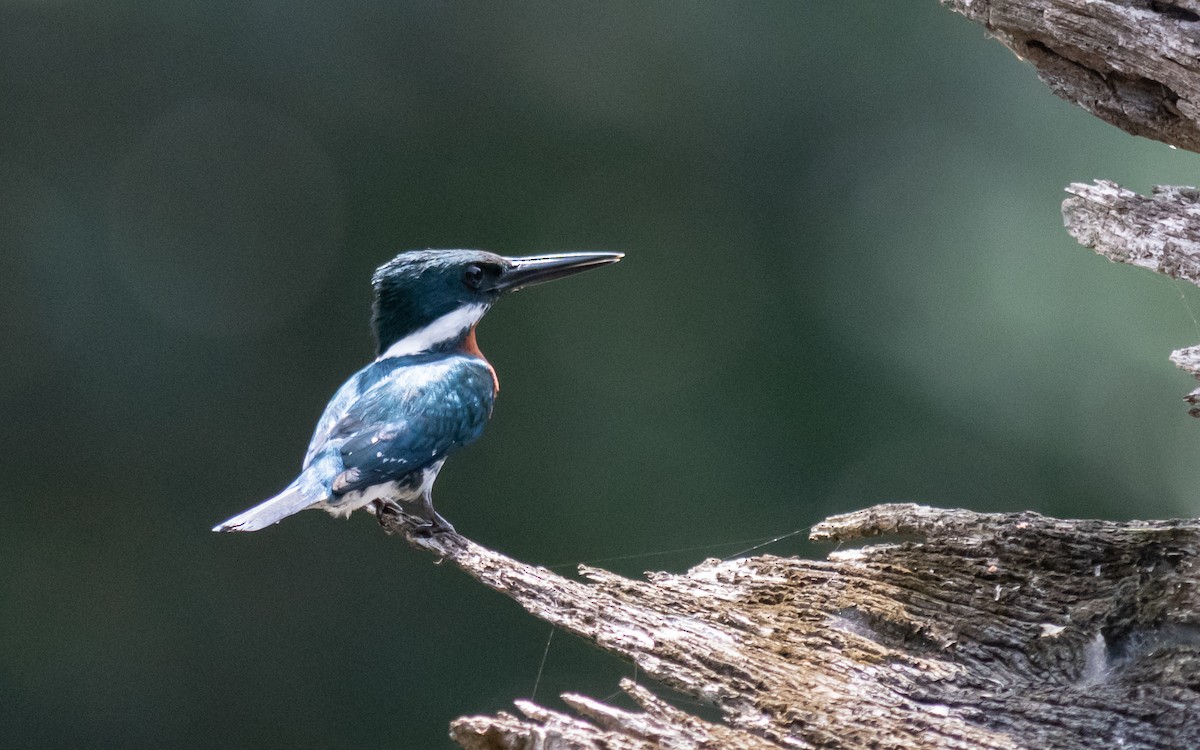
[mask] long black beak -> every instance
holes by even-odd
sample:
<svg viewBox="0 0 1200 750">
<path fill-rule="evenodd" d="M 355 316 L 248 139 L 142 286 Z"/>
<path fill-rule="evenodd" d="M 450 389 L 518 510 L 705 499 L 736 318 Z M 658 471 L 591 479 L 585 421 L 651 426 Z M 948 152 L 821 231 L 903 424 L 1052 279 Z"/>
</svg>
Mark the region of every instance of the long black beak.
<svg viewBox="0 0 1200 750">
<path fill-rule="evenodd" d="M 578 252 L 532 257 L 506 258 L 510 265 L 504 270 L 496 281 L 493 288 L 502 291 L 512 291 L 543 282 L 568 276 L 586 270 L 617 262 L 625 256 L 621 252 Z"/>
</svg>

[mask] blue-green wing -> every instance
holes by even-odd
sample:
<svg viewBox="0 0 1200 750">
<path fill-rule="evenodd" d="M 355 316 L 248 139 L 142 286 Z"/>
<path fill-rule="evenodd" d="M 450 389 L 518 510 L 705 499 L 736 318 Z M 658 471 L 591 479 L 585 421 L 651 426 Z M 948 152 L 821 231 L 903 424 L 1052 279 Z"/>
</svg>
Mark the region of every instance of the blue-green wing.
<svg viewBox="0 0 1200 750">
<path fill-rule="evenodd" d="M 451 453 L 479 437 L 491 413 L 494 400 L 494 383 L 490 369 L 482 360 L 464 356 L 410 364 L 393 365 L 385 372 L 364 372 L 359 379 L 357 396 L 350 402 L 343 415 L 328 428 L 328 438 L 315 452 L 336 445 L 340 452 L 344 470 L 333 482 L 332 491 L 337 495 L 373 485 L 402 479 L 442 460 Z"/>
<path fill-rule="evenodd" d="M 347 417 L 355 403 L 360 397 L 360 383 L 372 368 L 376 367 L 381 363 L 373 363 L 355 374 L 344 383 L 330 400 L 315 429 L 306 452 L 302 469 L 308 469 L 315 457 L 323 451 L 340 426 L 344 430 L 350 426 L 342 423 Z"/>
</svg>

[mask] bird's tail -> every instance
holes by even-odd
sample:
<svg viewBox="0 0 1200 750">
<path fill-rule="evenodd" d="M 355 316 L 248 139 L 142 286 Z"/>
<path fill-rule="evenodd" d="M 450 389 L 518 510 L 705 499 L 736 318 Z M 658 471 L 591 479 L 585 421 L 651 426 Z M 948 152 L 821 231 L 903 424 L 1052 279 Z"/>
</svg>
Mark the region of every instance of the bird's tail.
<svg viewBox="0 0 1200 750">
<path fill-rule="evenodd" d="M 284 518 L 309 507 L 314 503 L 301 488 L 299 483 L 294 483 L 281 493 L 223 522 L 211 529 L 215 532 L 236 531 L 256 531 L 278 522 Z"/>
</svg>

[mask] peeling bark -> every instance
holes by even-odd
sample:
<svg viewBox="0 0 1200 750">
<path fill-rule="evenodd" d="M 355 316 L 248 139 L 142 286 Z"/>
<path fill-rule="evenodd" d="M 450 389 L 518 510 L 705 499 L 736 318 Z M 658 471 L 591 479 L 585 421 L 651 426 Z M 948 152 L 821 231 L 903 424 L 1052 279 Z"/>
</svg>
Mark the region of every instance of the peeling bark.
<svg viewBox="0 0 1200 750">
<path fill-rule="evenodd" d="M 451 560 L 477 580 L 513 598 L 532 614 L 633 662 L 651 679 L 719 708 L 723 723 L 705 722 L 635 686 L 625 685 L 643 711 L 624 711 L 581 696 L 563 696 L 575 716 L 519 702 L 524 719 L 509 714 L 458 719 L 451 734 L 465 748 L 721 748 L 1070 749 L 1114 746 L 1159 749 L 1189 747 L 1200 734 L 1200 521 L 1125 523 L 1056 520 L 1031 513 L 986 514 L 903 505 L 887 505 L 829 519 L 812 530 L 813 539 L 845 542 L 883 535 L 911 540 L 836 551 L 825 562 L 767 556 L 725 561 L 710 559 L 683 574 L 651 573 L 642 582 L 581 565 L 582 582 L 516 561 L 452 533 L 428 538 L 410 536 L 397 521 L 384 520 L 389 532 L 404 532 L 413 545 Z"/>
</svg>

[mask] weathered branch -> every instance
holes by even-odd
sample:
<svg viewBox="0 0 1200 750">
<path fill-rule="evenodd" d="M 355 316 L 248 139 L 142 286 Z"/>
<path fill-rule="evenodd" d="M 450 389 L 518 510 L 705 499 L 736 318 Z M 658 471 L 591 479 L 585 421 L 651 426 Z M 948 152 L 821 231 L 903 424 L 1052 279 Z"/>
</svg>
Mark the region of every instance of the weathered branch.
<svg viewBox="0 0 1200 750">
<path fill-rule="evenodd" d="M 1200 151 L 1200 4 L 1195 0 L 940 0 L 942 4 L 984 26 L 993 36 L 1036 67 L 1039 77 L 1059 96 L 1131 134 L 1143 136 L 1193 151 Z"/>
<path fill-rule="evenodd" d="M 1066 229 L 1079 243 L 1116 262 L 1123 262 L 1200 285 L 1200 190 L 1188 187 L 1155 186 L 1151 197 L 1144 197 L 1104 179 L 1092 184 L 1074 183 L 1066 189 L 1073 197 L 1063 201 L 1062 208 Z"/>
<path fill-rule="evenodd" d="M 1054 520 L 1034 514 L 982 514 L 891 504 L 831 519 L 813 528 L 813 539 L 848 541 L 885 534 L 917 540 L 835 552 L 826 562 L 767 556 L 730 561 L 708 560 L 684 574 L 652 573 L 644 582 L 581 566 L 586 583 L 510 559 L 455 535 L 409 539 L 414 545 L 452 560 L 471 576 L 516 600 L 532 614 L 632 661 L 649 677 L 720 709 L 725 724 L 706 723 L 633 686 L 627 687 L 644 711 L 625 712 L 579 696 L 565 697 L 579 718 L 520 703 L 525 720 L 508 715 L 459 719 L 451 734 L 466 748 L 917 748 L 1083 748 L 1087 747 L 1178 748 L 1200 735 L 1200 522 L 1119 523 Z"/>
<path fill-rule="evenodd" d="M 1200 285 L 1200 190 L 1189 187 L 1155 186 L 1150 197 L 1139 195 L 1112 182 L 1101 180 L 1093 184 L 1074 183 L 1066 189 L 1073 196 L 1062 203 L 1062 210 L 1067 231 L 1080 243 L 1115 262 L 1126 263 Z M 1169 358 L 1174 364 L 1200 378 L 1200 345 L 1174 351 Z M 1200 417 L 1200 387 L 1187 395 L 1184 400 L 1193 405 L 1190 414 Z"/>
<path fill-rule="evenodd" d="M 1039 77 L 1059 96 L 1126 131 L 1200 153 L 1200 0 L 939 0 L 944 5 L 978 23 L 1038 70 Z M 1200 192 L 1194 188 L 1157 186 L 1151 197 L 1143 197 L 1105 180 L 1092 185 L 1073 183 L 1062 208 L 1068 231 L 1082 244 L 1115 261 L 1128 263 L 1200 285 Z M 1200 346 L 1173 351 L 1171 361 L 1200 379 Z M 1186 396 L 1192 416 L 1200 416 L 1199 387 Z"/>
<path fill-rule="evenodd" d="M 656 750 L 663 747 L 716 748 L 723 750 L 778 750 L 779 746 L 749 733 L 701 720 L 667 704 L 648 690 L 627 680 L 622 680 L 621 686 L 645 711 L 641 713 L 625 711 L 580 695 L 564 694 L 561 699 L 585 719 L 549 710 L 527 701 L 517 701 L 516 705 L 529 721 L 504 713 L 494 716 L 463 717 L 451 726 L 451 735 L 468 750 L 485 750 L 527 748 L 554 748 L 560 750 Z"/>
</svg>

